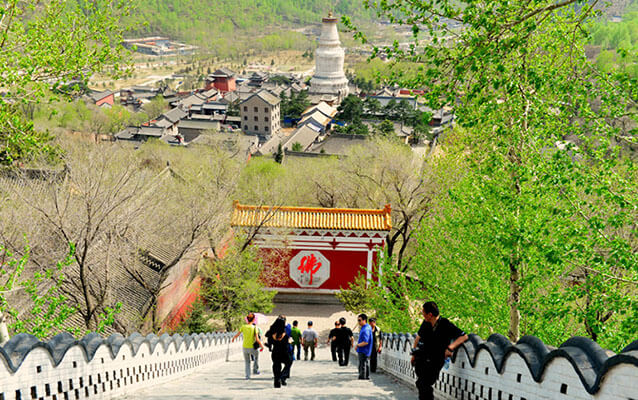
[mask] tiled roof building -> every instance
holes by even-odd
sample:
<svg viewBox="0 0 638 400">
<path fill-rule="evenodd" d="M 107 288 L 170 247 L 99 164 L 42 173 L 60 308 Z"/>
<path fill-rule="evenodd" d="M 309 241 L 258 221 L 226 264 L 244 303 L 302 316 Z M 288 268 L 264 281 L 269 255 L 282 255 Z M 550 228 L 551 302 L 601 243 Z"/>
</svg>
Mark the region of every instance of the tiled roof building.
<svg viewBox="0 0 638 400">
<path fill-rule="evenodd" d="M 242 205 L 235 201 L 230 225 L 247 227 L 260 225 L 264 227 L 285 228 L 320 229 L 383 231 L 391 231 L 391 208 L 389 204 L 382 209 L 323 208 L 315 207 L 275 207 Z"/>
<path fill-rule="evenodd" d="M 300 302 L 326 302 L 336 301 L 334 294 L 341 288 L 346 287 L 363 273 L 369 282 L 375 281 L 380 270 L 376 268 L 379 249 L 383 247 L 391 229 L 391 208 L 388 204 L 382 209 L 363 209 L 242 205 L 235 201 L 231 224 L 236 230 L 247 231 L 253 236 L 252 243 L 260 248 L 260 255 L 265 265 L 264 277 L 278 276 L 277 280 L 268 283 L 269 287 L 274 288 L 278 291 L 279 301 L 287 301 L 286 296 L 291 296 L 289 301 Z"/>
</svg>

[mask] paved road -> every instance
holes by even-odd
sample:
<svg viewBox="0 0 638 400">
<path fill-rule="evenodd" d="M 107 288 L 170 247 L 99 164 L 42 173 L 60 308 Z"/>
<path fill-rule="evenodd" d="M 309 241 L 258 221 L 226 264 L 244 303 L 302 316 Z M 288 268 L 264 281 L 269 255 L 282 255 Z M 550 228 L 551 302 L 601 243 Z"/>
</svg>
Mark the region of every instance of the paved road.
<svg viewBox="0 0 638 400">
<path fill-rule="evenodd" d="M 318 358 L 314 361 L 296 361 L 293 365 L 291 378 L 286 386 L 279 389 L 274 388 L 269 354 L 266 349 L 260 358 L 261 374 L 246 381 L 243 374 L 244 368 L 243 361 L 236 357 L 230 361 L 209 370 L 197 372 L 187 377 L 150 389 L 134 393 L 126 398 L 146 400 L 189 399 L 197 400 L 212 399 L 249 399 L 253 400 L 280 399 L 329 399 L 333 400 L 354 399 L 416 399 L 417 393 L 386 374 L 372 374 L 370 381 L 357 380 L 357 370 L 351 359 L 351 365 L 347 367 L 340 367 L 328 359 L 329 355 L 327 347 L 318 349 Z"/>
</svg>

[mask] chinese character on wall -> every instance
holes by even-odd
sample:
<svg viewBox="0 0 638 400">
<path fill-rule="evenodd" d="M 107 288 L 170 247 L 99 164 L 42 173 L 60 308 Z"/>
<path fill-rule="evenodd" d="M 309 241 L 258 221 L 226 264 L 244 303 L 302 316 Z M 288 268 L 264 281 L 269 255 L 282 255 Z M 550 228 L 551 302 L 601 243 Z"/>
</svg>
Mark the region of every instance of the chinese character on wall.
<svg viewBox="0 0 638 400">
<path fill-rule="evenodd" d="M 330 261 L 318 251 L 302 251 L 292 258 L 289 265 L 290 269 L 290 276 L 300 287 L 319 288 L 330 276 Z"/>
</svg>

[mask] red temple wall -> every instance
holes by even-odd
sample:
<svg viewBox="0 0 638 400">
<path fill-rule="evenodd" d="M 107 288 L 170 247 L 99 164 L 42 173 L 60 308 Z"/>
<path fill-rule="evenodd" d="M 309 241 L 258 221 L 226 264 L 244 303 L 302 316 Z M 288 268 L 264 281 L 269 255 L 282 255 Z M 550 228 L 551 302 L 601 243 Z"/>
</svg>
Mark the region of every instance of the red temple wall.
<svg viewBox="0 0 638 400">
<path fill-rule="evenodd" d="M 330 277 L 321 286 L 315 289 L 327 289 L 336 290 L 348 287 L 349 283 L 354 281 L 357 276 L 361 274 L 366 274 L 368 251 L 347 251 L 325 250 L 321 250 L 312 250 L 319 252 L 330 261 Z M 274 273 L 279 275 L 284 274 L 285 278 L 283 282 L 270 286 L 280 288 L 307 289 L 300 286 L 293 280 L 289 277 L 290 260 L 301 251 L 306 251 L 308 250 L 291 249 L 283 257 L 281 254 L 281 249 L 261 248 L 259 252 L 262 259 L 267 263 L 266 274 L 272 274 L 272 268 L 280 269 Z M 376 262 L 376 251 L 373 255 L 373 263 Z"/>
<path fill-rule="evenodd" d="M 216 78 L 213 84 L 213 87 L 222 92 L 231 92 L 236 90 L 236 82 L 235 78 Z"/>
</svg>

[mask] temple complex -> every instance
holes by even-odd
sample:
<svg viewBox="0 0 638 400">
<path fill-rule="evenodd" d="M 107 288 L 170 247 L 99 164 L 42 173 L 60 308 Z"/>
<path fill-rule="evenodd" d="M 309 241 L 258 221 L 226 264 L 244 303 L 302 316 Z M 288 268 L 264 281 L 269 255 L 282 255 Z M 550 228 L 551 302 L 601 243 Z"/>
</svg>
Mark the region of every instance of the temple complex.
<svg viewBox="0 0 638 400">
<path fill-rule="evenodd" d="M 345 55 L 344 50 L 341 45 L 337 28 L 338 19 L 330 13 L 327 17 L 322 19 L 322 31 L 315 54 L 316 65 L 314 75 L 310 82 L 310 89 L 309 91 L 311 95 L 333 95 L 337 97 L 339 102 L 348 95 L 348 80 L 344 73 L 344 59 Z"/>
</svg>

